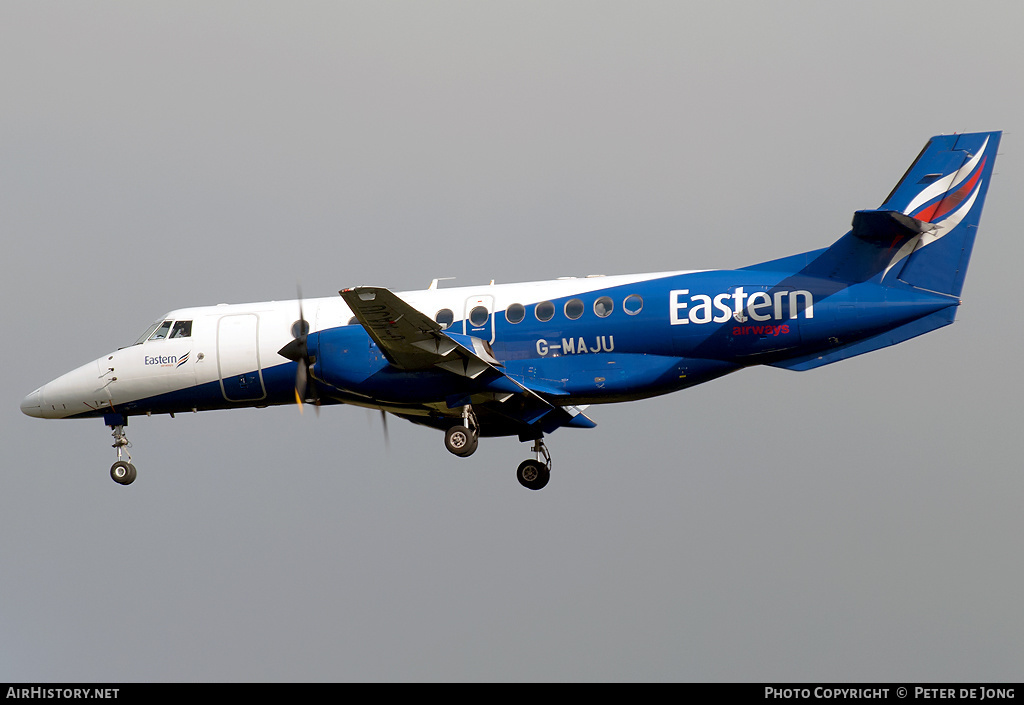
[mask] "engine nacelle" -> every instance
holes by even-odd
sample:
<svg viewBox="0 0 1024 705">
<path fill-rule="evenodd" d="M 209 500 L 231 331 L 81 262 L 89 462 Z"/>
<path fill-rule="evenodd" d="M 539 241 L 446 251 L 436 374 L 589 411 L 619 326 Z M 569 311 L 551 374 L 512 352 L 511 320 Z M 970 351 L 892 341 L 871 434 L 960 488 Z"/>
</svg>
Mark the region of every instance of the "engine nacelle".
<svg viewBox="0 0 1024 705">
<path fill-rule="evenodd" d="M 369 396 L 391 403 L 431 403 L 480 391 L 480 382 L 439 367 L 415 370 L 404 370 L 393 365 L 361 326 L 351 325 L 309 334 L 307 344 L 310 356 L 313 360 L 312 371 L 315 378 L 341 390 Z M 461 345 L 467 345 L 462 341 L 457 341 Z"/>
</svg>

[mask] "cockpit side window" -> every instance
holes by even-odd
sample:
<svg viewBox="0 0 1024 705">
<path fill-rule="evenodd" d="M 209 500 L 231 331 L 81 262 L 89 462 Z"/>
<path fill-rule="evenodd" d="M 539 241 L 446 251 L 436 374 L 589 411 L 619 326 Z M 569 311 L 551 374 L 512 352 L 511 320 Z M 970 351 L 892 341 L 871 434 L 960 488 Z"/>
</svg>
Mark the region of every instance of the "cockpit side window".
<svg viewBox="0 0 1024 705">
<path fill-rule="evenodd" d="M 155 331 L 149 338 L 149 340 L 160 340 L 166 338 L 171 327 L 171 320 L 165 320 L 159 325 Z"/>
<path fill-rule="evenodd" d="M 191 336 L 192 322 L 191 320 L 180 320 L 175 322 L 172 329 L 169 337 L 173 339 L 176 338 L 183 338 Z"/>
</svg>

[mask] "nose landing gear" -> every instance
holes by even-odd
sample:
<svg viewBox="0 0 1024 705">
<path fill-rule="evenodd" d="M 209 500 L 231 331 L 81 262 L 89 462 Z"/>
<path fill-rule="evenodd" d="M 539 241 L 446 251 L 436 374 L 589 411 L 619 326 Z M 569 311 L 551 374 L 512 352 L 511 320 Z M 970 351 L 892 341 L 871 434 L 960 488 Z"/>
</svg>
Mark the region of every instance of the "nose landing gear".
<svg viewBox="0 0 1024 705">
<path fill-rule="evenodd" d="M 128 449 L 131 445 L 124 433 L 124 426 L 128 423 L 125 417 L 122 423 L 110 424 L 113 431 L 112 435 L 114 439 L 112 447 L 116 449 L 117 461 L 110 467 L 110 477 L 119 484 L 126 485 L 131 484 L 136 478 L 137 474 L 135 466 L 131 462 L 131 456 Z M 122 454 L 127 455 L 127 461 L 122 460 Z"/>
</svg>

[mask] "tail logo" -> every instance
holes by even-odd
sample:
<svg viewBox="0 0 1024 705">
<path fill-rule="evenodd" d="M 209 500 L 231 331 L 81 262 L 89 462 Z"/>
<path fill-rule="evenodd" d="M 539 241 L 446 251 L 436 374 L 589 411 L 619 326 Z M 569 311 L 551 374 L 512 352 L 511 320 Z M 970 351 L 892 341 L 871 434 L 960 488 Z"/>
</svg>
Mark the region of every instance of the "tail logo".
<svg viewBox="0 0 1024 705">
<path fill-rule="evenodd" d="M 981 177 L 987 161 L 986 150 L 988 142 L 987 136 L 981 149 L 960 169 L 934 182 L 921 191 L 907 206 L 903 212 L 918 220 L 931 224 L 931 228 L 911 239 L 898 250 L 883 273 L 882 280 L 894 266 L 916 251 L 937 241 L 954 228 L 967 216 L 976 201 L 982 182 Z"/>
<path fill-rule="evenodd" d="M 920 192 L 905 208 L 904 213 L 920 220 L 933 223 L 946 215 L 964 200 L 977 184 L 987 158 L 985 152 L 989 141 L 987 137 L 981 148 L 964 167 L 934 182 Z M 926 208 L 921 207 L 939 197 L 934 204 Z M 962 189 L 956 188 L 966 181 Z"/>
</svg>

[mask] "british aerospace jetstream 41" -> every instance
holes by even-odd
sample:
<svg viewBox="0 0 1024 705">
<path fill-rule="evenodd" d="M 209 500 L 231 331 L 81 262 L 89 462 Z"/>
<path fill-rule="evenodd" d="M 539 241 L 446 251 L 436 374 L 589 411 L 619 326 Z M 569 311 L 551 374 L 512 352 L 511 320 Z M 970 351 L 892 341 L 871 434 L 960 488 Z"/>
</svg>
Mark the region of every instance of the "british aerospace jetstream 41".
<svg viewBox="0 0 1024 705">
<path fill-rule="evenodd" d="M 590 428 L 596 424 L 582 412 L 589 405 L 635 400 L 684 389 L 757 364 L 804 371 L 889 346 L 953 323 L 1001 135 L 1000 131 L 933 137 L 879 208 L 855 212 L 851 230 L 829 247 L 733 270 L 676 271 L 458 288 L 437 288 L 403 293 L 367 286 L 342 289 L 340 297 L 181 309 L 163 315 L 135 342 L 55 379 L 24 397 L 20 408 L 30 416 L 45 418 L 100 418 L 112 428 L 117 458 L 109 473 L 116 482 L 129 485 L 136 477 L 124 430 L 132 416 L 295 403 L 351 404 L 375 409 L 443 431 L 446 449 L 459 457 L 473 454 L 480 437 L 510 435 L 532 444 L 533 457 L 519 464 L 516 477 L 525 488 L 540 489 L 550 480 L 551 458 L 542 439 L 562 427 Z"/>
</svg>

